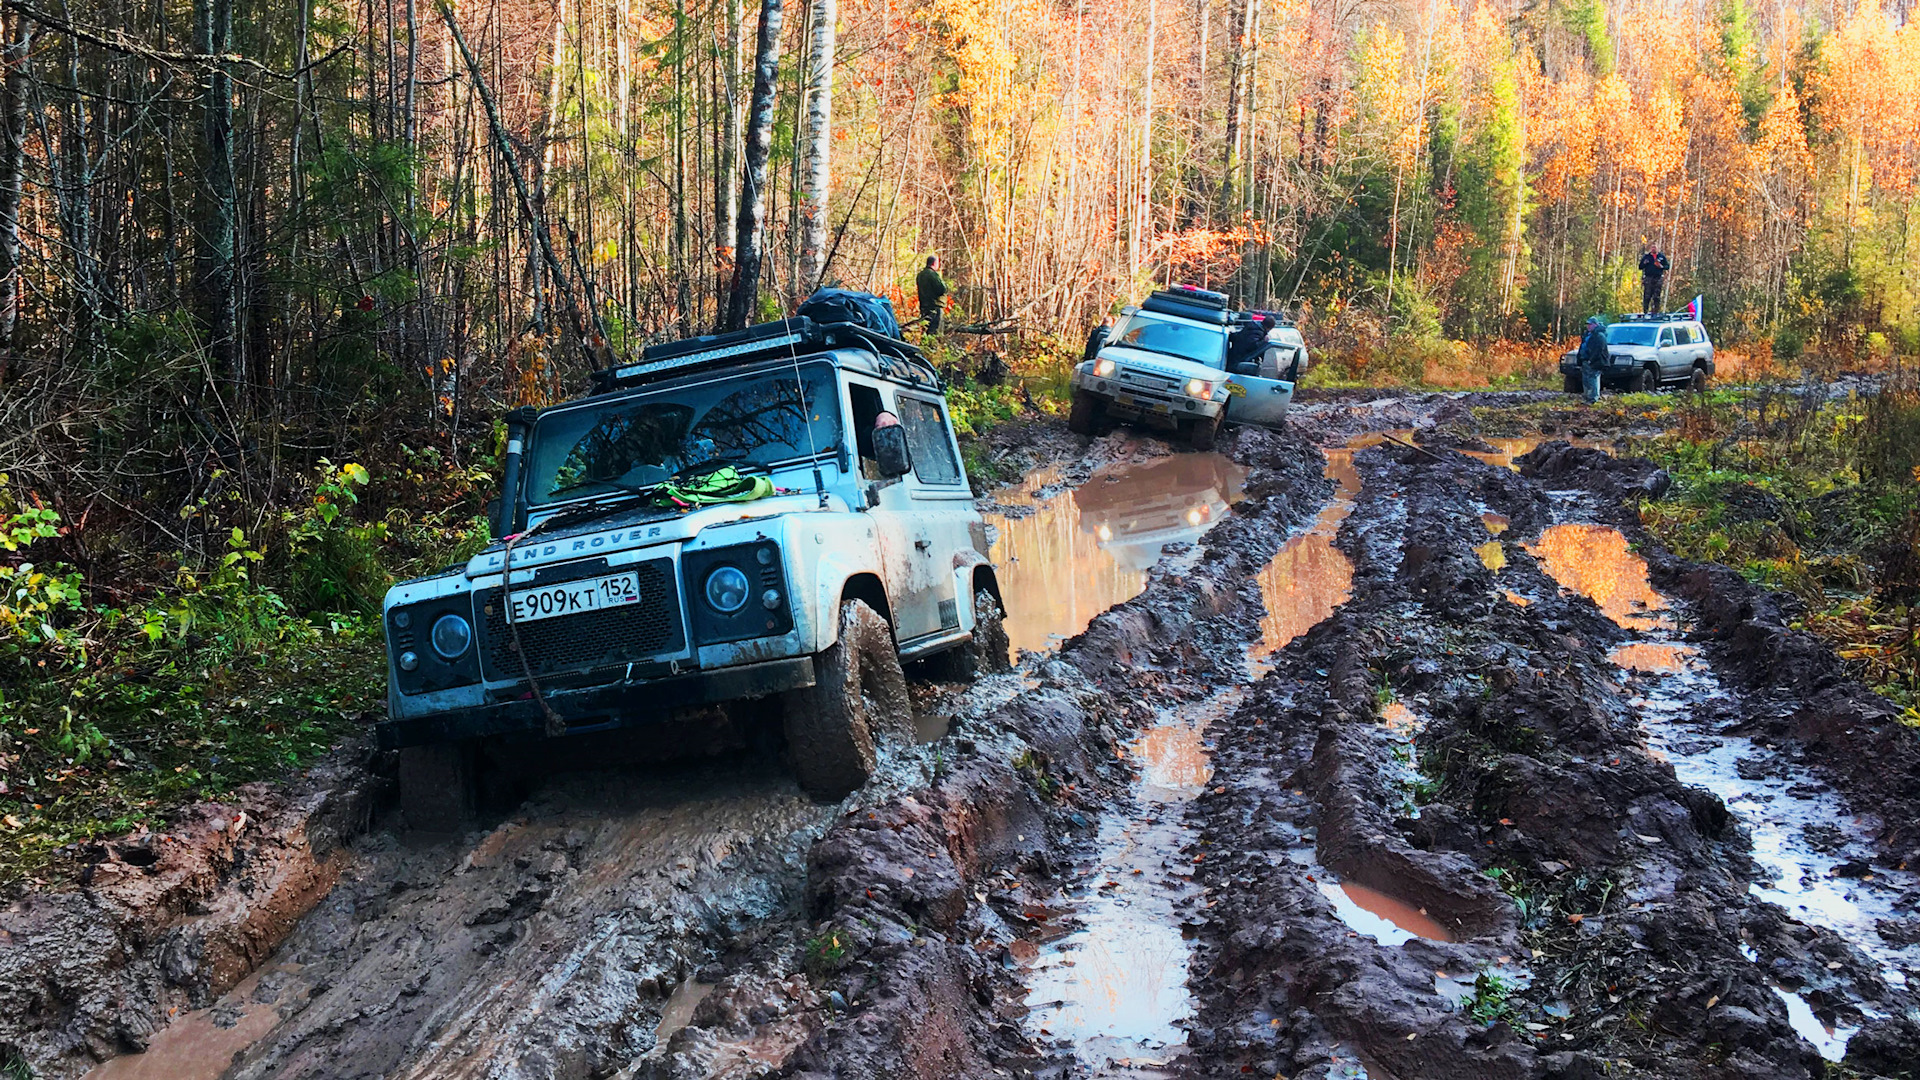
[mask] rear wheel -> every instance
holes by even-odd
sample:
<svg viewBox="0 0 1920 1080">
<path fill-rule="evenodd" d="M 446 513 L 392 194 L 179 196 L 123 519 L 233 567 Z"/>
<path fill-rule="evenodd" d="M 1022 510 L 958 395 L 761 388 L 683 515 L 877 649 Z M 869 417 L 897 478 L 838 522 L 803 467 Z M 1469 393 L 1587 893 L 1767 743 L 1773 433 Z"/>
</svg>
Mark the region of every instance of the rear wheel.
<svg viewBox="0 0 1920 1080">
<path fill-rule="evenodd" d="M 1695 367 L 1692 371 L 1689 382 L 1689 389 L 1695 393 L 1701 393 L 1707 391 L 1709 379 L 1707 371 L 1702 367 Z"/>
<path fill-rule="evenodd" d="M 1078 390 L 1073 393 L 1071 407 L 1068 419 L 1068 429 L 1075 434 L 1091 436 L 1097 434 L 1097 428 L 1104 422 L 1106 415 L 1106 400 L 1086 391 Z"/>
<path fill-rule="evenodd" d="M 1633 384 L 1633 390 L 1637 392 L 1646 393 L 1654 392 L 1659 386 L 1659 378 L 1654 367 L 1649 366 L 1640 369 Z"/>
<path fill-rule="evenodd" d="M 425 832 L 455 833 L 463 830 L 474 818 L 474 747 L 466 741 L 402 748 L 399 753 L 399 781 L 401 809 L 409 828 Z"/>
<path fill-rule="evenodd" d="M 1583 393 L 1582 377 L 1577 373 L 1563 373 L 1563 391 L 1567 393 Z"/>
<path fill-rule="evenodd" d="M 913 721 L 904 677 L 889 623 L 863 601 L 855 599 L 842 604 L 838 641 L 814 658 L 816 685 L 785 694 L 782 704 L 785 733 L 796 776 L 803 790 L 819 800 L 838 800 L 863 785 L 874 771 L 880 743 L 910 736 Z"/>
<path fill-rule="evenodd" d="M 1219 431 L 1222 425 L 1222 417 L 1217 415 L 1211 418 L 1202 418 L 1189 421 L 1188 438 L 1190 444 L 1195 450 L 1209 451 L 1215 448 Z"/>
</svg>

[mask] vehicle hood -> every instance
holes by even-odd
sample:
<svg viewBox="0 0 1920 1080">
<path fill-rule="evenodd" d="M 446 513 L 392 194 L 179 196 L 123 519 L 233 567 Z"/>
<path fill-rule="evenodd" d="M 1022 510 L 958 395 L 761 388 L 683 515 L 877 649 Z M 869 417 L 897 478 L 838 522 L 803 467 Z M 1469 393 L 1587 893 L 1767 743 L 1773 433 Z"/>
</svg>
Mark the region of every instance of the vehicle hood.
<svg viewBox="0 0 1920 1080">
<path fill-rule="evenodd" d="M 1182 380 L 1197 378 L 1216 380 L 1224 377 L 1224 372 L 1195 361 L 1185 360 L 1165 354 L 1123 346 L 1110 346 L 1100 350 L 1098 356 L 1135 370 L 1148 372 Z"/>
<path fill-rule="evenodd" d="M 1609 345 L 1608 350 L 1610 358 L 1627 358 L 1636 360 L 1651 359 L 1657 355 L 1657 350 L 1654 346 L 1636 345 Z"/>
<path fill-rule="evenodd" d="M 513 562 L 515 569 L 548 564 L 654 544 L 689 540 L 706 528 L 743 520 L 822 510 L 818 494 L 809 492 L 771 497 L 750 502 L 717 504 L 684 511 L 641 503 L 601 517 L 522 534 L 514 543 Z M 506 542 L 497 541 L 474 556 L 466 566 L 466 577 L 476 578 L 500 573 L 505 561 Z M 841 498 L 829 494 L 826 512 L 845 512 L 849 509 Z"/>
</svg>

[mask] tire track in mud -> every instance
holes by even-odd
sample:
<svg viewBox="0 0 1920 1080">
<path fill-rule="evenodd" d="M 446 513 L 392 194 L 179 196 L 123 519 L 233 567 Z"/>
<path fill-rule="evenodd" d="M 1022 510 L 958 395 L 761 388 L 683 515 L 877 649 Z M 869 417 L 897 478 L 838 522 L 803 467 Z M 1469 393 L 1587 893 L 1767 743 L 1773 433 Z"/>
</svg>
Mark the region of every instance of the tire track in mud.
<svg viewBox="0 0 1920 1080">
<path fill-rule="evenodd" d="M 1749 829 L 1714 795 L 1682 782 L 1648 745 L 1644 686 L 1627 685 L 1608 652 L 1635 637 L 1584 597 L 1562 592 L 1524 546 L 1562 515 L 1618 507 L 1621 496 L 1661 488 L 1645 463 L 1596 464 L 1608 481 L 1574 498 L 1554 496 L 1528 479 L 1442 449 L 1438 459 L 1389 447 L 1359 455 L 1366 486 L 1338 541 L 1355 563 L 1353 599 L 1278 655 L 1274 669 L 1216 731 L 1214 786 L 1192 804 L 1207 856 L 1196 875 L 1214 903 L 1200 932 L 1193 983 L 1201 1005 L 1192 1039 L 1196 1075 L 1438 1077 L 1823 1075 L 1819 1052 L 1796 1035 L 1780 975 L 1826 1006 L 1899 1018 L 1913 1002 L 1879 977 L 1879 964 L 1820 926 L 1794 923 L 1748 886 L 1779 876 L 1754 863 Z M 1435 921 L 1448 939 L 1380 933 L 1329 901 L 1328 871 Z M 1899 1032 L 1872 1030 L 1853 1041 L 1859 1065 L 1915 1060 Z M 1724 696 L 1706 710 L 1739 715 L 1747 703 Z M 1417 733 L 1402 751 L 1408 717 Z"/>
</svg>

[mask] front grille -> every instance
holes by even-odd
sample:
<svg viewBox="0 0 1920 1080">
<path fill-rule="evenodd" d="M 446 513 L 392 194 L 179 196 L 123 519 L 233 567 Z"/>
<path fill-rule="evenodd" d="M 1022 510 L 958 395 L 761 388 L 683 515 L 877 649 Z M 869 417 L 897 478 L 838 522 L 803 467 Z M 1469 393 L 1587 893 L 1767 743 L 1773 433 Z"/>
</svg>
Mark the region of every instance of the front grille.
<svg viewBox="0 0 1920 1080">
<path fill-rule="evenodd" d="M 1118 380 L 1129 385 L 1130 387 L 1158 392 L 1169 392 L 1180 385 L 1179 381 L 1145 373 L 1124 369 L 1118 372 Z"/>
<path fill-rule="evenodd" d="M 636 565 L 641 603 L 517 624 L 517 631 L 528 661 L 524 666 L 514 648 L 513 629 L 508 627 L 500 588 L 486 590 L 480 598 L 488 679 L 523 678 L 523 667 L 530 666 L 536 676 L 582 672 L 681 651 L 686 643 L 679 615 L 679 602 L 670 560 L 660 559 Z"/>
</svg>

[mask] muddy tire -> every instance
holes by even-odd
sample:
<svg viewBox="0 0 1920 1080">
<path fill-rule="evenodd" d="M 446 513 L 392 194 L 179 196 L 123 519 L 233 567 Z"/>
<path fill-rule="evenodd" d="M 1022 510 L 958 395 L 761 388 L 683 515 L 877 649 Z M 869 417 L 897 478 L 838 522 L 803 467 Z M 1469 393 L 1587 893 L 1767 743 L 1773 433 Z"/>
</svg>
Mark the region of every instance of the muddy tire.
<svg viewBox="0 0 1920 1080">
<path fill-rule="evenodd" d="M 842 604 L 838 641 L 814 659 L 816 686 L 786 693 L 782 701 L 784 727 L 790 756 L 799 785 L 817 800 L 836 801 L 863 785 L 875 770 L 879 746 L 886 741 L 910 738 L 912 719 L 904 676 L 889 623 L 863 601 L 855 599 Z"/>
<path fill-rule="evenodd" d="M 1200 451 L 1210 451 L 1215 448 L 1219 432 L 1223 424 L 1222 415 L 1211 418 L 1204 418 L 1191 421 L 1188 433 L 1188 442 L 1193 449 Z"/>
<path fill-rule="evenodd" d="M 1646 393 L 1652 393 L 1658 389 L 1660 382 L 1654 368 L 1650 367 L 1642 367 L 1635 376 L 1632 386 L 1633 392 Z"/>
<path fill-rule="evenodd" d="M 1075 391 L 1072 396 L 1072 402 L 1067 425 L 1070 432 L 1081 435 L 1090 436 L 1096 435 L 1106 419 L 1106 401 L 1086 391 Z"/>
<path fill-rule="evenodd" d="M 402 748 L 399 752 L 398 778 L 401 810 L 409 829 L 437 833 L 459 833 L 472 823 L 475 809 L 474 748 L 465 741 Z"/>
<path fill-rule="evenodd" d="M 1584 392 L 1581 375 L 1577 374 L 1563 374 L 1563 392 L 1571 394 L 1579 394 Z"/>
<path fill-rule="evenodd" d="M 1694 393 L 1703 393 L 1708 389 L 1709 377 L 1705 369 L 1701 367 L 1696 367 L 1692 370 L 1687 389 Z"/>
<path fill-rule="evenodd" d="M 1005 623 L 1005 615 L 998 600 L 988 590 L 980 589 L 974 595 L 975 631 L 970 642 L 927 659 L 925 667 L 926 674 L 937 680 L 959 682 L 971 681 L 982 675 L 1004 672 L 1011 669 L 1011 646 Z"/>
</svg>

